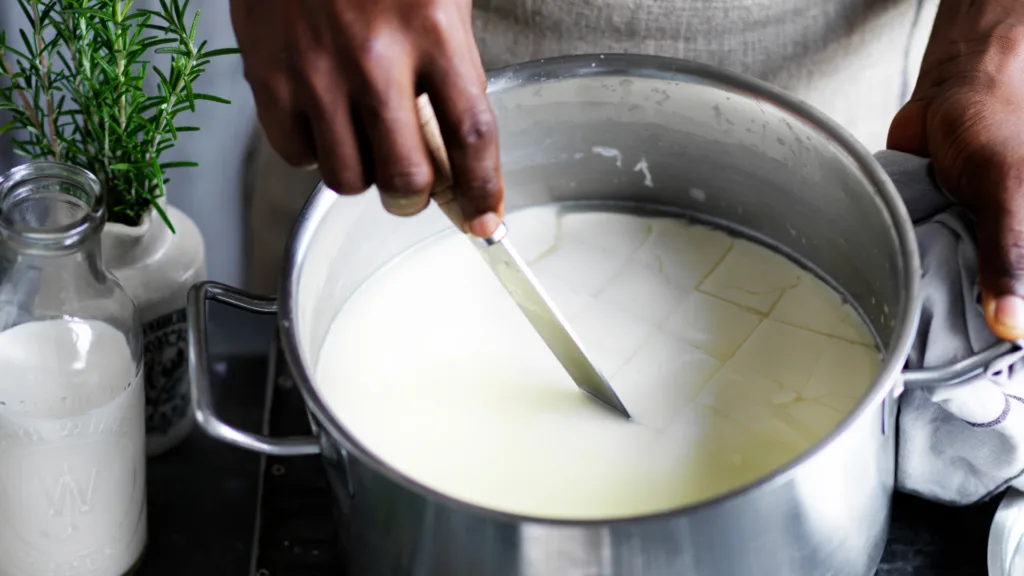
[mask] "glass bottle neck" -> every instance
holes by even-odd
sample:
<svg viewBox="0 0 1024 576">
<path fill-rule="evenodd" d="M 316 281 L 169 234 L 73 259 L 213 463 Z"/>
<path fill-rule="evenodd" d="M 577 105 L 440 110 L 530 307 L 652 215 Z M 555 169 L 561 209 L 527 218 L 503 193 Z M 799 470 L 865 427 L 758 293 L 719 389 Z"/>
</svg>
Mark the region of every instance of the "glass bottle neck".
<svg viewBox="0 0 1024 576">
<path fill-rule="evenodd" d="M 41 249 L 37 246 L 26 246 L 0 239 L 0 283 L 4 280 L 5 272 L 11 273 L 20 268 L 47 268 L 60 267 L 70 274 L 72 269 L 82 270 L 78 274 L 87 273 L 91 278 L 99 279 L 106 275 L 102 265 L 101 241 L 98 234 L 91 234 L 72 246 L 55 249 Z"/>
<path fill-rule="evenodd" d="M 35 256 L 71 256 L 75 254 L 86 258 L 99 256 L 99 234 L 106 218 L 99 182 L 92 174 L 75 166 L 49 162 L 33 162 L 14 168 L 0 178 L 0 240 L 14 250 Z"/>
</svg>

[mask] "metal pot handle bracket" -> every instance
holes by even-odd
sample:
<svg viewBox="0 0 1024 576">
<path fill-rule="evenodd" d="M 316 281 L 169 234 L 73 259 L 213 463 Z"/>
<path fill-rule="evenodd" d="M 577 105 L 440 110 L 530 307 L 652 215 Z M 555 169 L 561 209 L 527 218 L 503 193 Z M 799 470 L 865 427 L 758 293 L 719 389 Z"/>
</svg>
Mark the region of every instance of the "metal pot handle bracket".
<svg viewBox="0 0 1024 576">
<path fill-rule="evenodd" d="M 275 438 L 239 430 L 222 421 L 214 410 L 209 377 L 209 361 L 207 343 L 207 301 L 219 302 L 241 310 L 258 314 L 276 315 L 278 311 L 277 299 L 251 294 L 236 288 L 215 282 L 202 282 L 194 285 L 189 291 L 187 312 L 188 318 L 189 372 L 191 385 L 192 407 L 199 425 L 212 437 L 238 447 L 271 456 L 299 456 L 320 454 L 320 445 L 316 436 L 306 436 Z"/>
<path fill-rule="evenodd" d="M 1020 353 L 1024 348 L 1020 342 L 999 341 L 988 348 L 953 364 L 933 368 L 913 369 L 905 369 L 902 373 L 902 379 L 903 389 L 913 389 L 942 387 L 960 384 L 987 372 L 995 366 L 997 362 L 1002 364 L 1007 360 L 1015 360 L 1020 357 Z"/>
</svg>

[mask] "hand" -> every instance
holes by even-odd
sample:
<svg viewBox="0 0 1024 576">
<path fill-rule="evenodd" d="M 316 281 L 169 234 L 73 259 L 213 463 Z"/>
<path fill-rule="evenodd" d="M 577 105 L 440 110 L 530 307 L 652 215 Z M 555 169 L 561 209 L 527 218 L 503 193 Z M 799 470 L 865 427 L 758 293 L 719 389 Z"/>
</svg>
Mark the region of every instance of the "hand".
<svg viewBox="0 0 1024 576">
<path fill-rule="evenodd" d="M 888 147 L 893 149 L 932 158 L 937 180 L 976 217 L 978 225 L 979 272 L 983 307 L 990 329 L 1003 340 L 1024 339 L 1024 159 L 1024 2 L 1017 0 L 943 0 L 915 90 L 909 103 L 897 114 L 890 129 Z"/>
<path fill-rule="evenodd" d="M 471 28 L 471 0 L 308 0 L 294 3 L 280 0 L 231 0 L 232 19 L 244 61 L 245 75 L 252 88 L 260 120 L 274 149 L 291 165 L 320 169 L 326 184 L 340 194 L 358 194 L 375 182 L 386 210 L 397 215 L 415 215 L 427 206 L 434 179 L 434 170 L 421 135 L 415 100 L 419 91 L 428 93 L 435 109 L 450 161 L 458 205 L 468 222 L 465 232 L 488 237 L 501 221 L 503 194 L 495 119 L 485 94 L 486 80 Z"/>
</svg>

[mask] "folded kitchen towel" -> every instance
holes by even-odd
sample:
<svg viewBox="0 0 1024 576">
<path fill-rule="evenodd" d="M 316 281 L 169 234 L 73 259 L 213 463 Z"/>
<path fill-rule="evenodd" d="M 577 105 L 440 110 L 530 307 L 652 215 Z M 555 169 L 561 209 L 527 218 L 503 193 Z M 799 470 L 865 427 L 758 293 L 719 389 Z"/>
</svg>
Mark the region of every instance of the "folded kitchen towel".
<svg viewBox="0 0 1024 576">
<path fill-rule="evenodd" d="M 1016 351 L 994 361 L 983 374 L 955 386 L 905 391 L 900 400 L 897 473 L 897 489 L 953 505 L 966 505 L 983 500 L 1012 485 L 1024 489 L 1024 366 L 1019 362 L 1024 352 Z M 933 177 L 930 160 L 886 150 L 874 155 L 895 183 L 914 223 L 922 261 L 922 312 L 918 332 L 907 362 L 907 368 L 936 367 L 950 364 L 991 346 L 997 340 L 987 327 L 980 304 L 977 276 L 978 269 L 974 220 L 943 192 Z"/>
</svg>

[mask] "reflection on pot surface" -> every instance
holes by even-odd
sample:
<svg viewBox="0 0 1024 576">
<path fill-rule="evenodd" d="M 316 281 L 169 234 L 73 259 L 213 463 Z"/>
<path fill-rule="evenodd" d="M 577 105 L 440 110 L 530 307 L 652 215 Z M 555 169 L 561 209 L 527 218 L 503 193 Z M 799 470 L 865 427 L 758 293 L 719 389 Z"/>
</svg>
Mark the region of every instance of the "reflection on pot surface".
<svg viewBox="0 0 1024 576">
<path fill-rule="evenodd" d="M 633 415 L 630 422 L 579 391 L 464 236 L 454 231 L 434 238 L 399 257 L 360 286 L 338 314 L 322 348 L 315 383 L 330 408 L 371 452 L 407 475 L 450 496 L 496 510 L 544 518 L 601 519 L 656 513 L 720 495 L 779 468 L 827 435 L 857 403 L 878 374 L 879 354 L 859 316 L 819 279 L 782 256 L 749 241 L 672 217 L 644 217 L 603 210 L 572 211 L 550 206 L 519 211 L 507 219 L 514 241 Z"/>
</svg>

